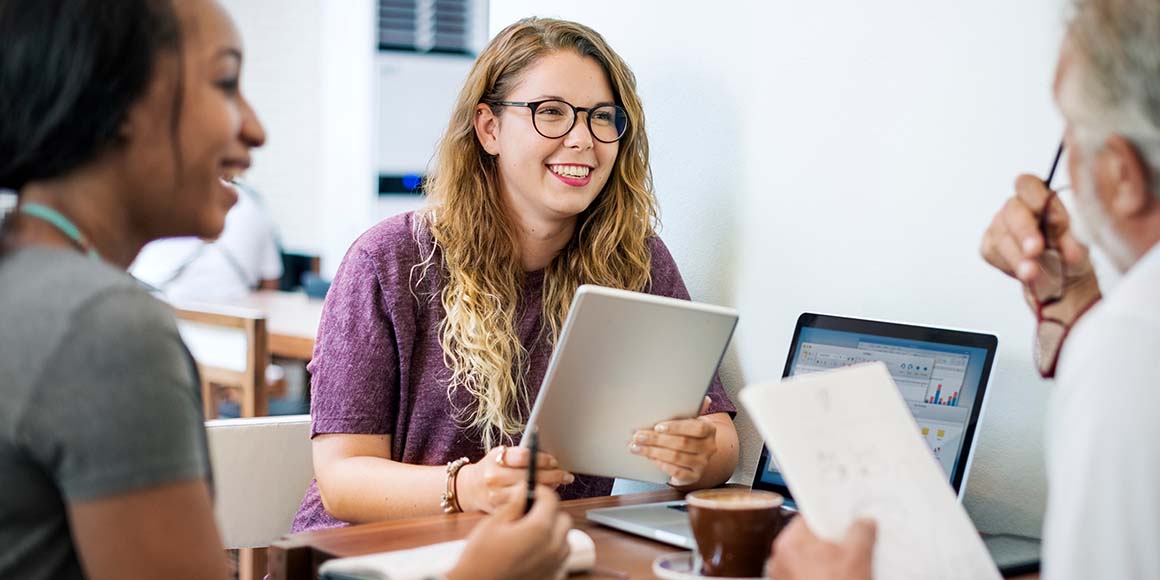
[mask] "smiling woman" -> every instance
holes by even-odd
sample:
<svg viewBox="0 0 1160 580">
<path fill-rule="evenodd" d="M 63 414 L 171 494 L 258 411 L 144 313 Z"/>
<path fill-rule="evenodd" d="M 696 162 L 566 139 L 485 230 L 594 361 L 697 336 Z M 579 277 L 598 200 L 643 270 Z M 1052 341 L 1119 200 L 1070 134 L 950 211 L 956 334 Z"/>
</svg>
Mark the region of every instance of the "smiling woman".
<svg viewBox="0 0 1160 580">
<path fill-rule="evenodd" d="M 609 495 L 613 480 L 562 472 L 549 455 L 533 457 L 516 445 L 574 294 L 581 284 L 594 284 L 686 299 L 690 298 L 674 261 L 655 231 L 656 212 L 643 110 L 632 71 L 597 32 L 573 22 L 529 18 L 510 25 L 491 41 L 471 69 L 435 157 L 427 209 L 389 219 L 370 229 L 349 249 L 329 294 L 312 364 L 313 444 L 317 479 L 306 495 L 294 525 L 295 531 L 405 516 L 460 511 L 493 511 L 509 497 L 511 486 L 523 480 L 529 460 L 538 461 L 538 482 L 557 488 L 563 499 Z M 665 437 L 640 436 L 629 451 L 651 458 L 671 475 L 670 484 L 685 490 L 724 483 L 737 463 L 737 444 L 730 402 L 716 378 L 703 417 L 662 425 L 672 430 Z"/>
<path fill-rule="evenodd" d="M 249 165 L 250 150 L 264 143 L 264 131 L 240 90 L 242 44 L 230 19 L 214 0 L 65 0 L 0 0 L 0 171 L 0 189 L 15 189 L 21 204 L 3 225 L 0 277 L 0 475 L 0 579 L 225 579 L 226 562 L 211 510 L 207 457 L 195 367 L 179 336 L 171 310 L 144 291 L 123 271 L 147 241 L 166 236 L 217 236 L 238 193 L 228 183 Z M 535 507 L 528 515 L 515 503 L 477 527 L 450 579 L 536 579 L 554 576 L 568 553 L 565 535 L 571 525 L 549 490 L 539 488 Z"/>
<path fill-rule="evenodd" d="M 225 12 L 212 0 L 122 0 L 113 5 L 102 0 L 0 0 L 0 179 L 0 188 L 16 191 L 20 203 L 3 224 L 0 279 L 0 431 L 0 578 L 45 579 L 102 578 L 226 578 L 227 568 L 211 509 L 207 462 L 195 372 L 167 307 L 146 294 L 124 271 L 144 243 L 156 238 L 179 235 L 213 236 L 219 232 L 237 193 L 222 181 L 246 166 L 250 150 L 264 142 L 263 130 L 237 87 L 242 57 L 240 39 Z"/>
<path fill-rule="evenodd" d="M 28 8 L 15 0 L 3 2 L 5 21 L 15 27 L 46 26 L 44 38 L 26 34 L 5 35 L 5 87 L 11 97 L 0 102 L 0 113 L 6 120 L 0 135 L 0 187 L 16 190 L 24 204 L 49 207 L 74 221 L 104 260 L 123 268 L 150 239 L 183 235 L 213 237 L 220 233 L 227 212 L 237 200 L 237 191 L 226 182 L 249 166 L 249 150 L 264 143 L 264 131 L 239 91 L 241 41 L 225 13 L 212 0 L 201 0 L 182 6 L 170 20 L 156 23 L 106 15 L 109 6 L 94 2 L 47 2 Z M 175 12 L 166 1 L 137 0 L 143 11 L 156 15 Z M 84 20 L 72 17 L 90 9 L 94 18 L 111 20 L 107 31 L 90 28 Z M 9 225 L 9 237 L 21 235 L 16 228 L 42 229 L 43 225 L 22 217 Z M 79 40 L 80 46 L 68 43 L 69 33 Z M 59 75 L 44 77 L 46 70 Z"/>
</svg>

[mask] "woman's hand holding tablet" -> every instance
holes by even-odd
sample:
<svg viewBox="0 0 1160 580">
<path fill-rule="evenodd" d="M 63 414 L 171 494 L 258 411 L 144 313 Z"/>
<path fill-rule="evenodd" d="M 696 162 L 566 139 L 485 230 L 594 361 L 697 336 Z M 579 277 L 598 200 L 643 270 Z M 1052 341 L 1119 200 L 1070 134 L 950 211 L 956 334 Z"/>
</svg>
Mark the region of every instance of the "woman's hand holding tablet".
<svg viewBox="0 0 1160 580">
<path fill-rule="evenodd" d="M 712 457 L 717 452 L 716 435 L 717 429 L 710 417 L 700 416 L 707 411 L 712 400 L 706 396 L 697 418 L 669 420 L 659 423 L 651 430 L 637 430 L 628 449 L 633 453 L 645 457 L 671 477 L 668 484 L 674 487 L 688 486 L 701 481 Z"/>
<path fill-rule="evenodd" d="M 577 473 L 664 483 L 683 489 L 716 485 L 728 478 L 735 466 L 736 436 L 729 414 L 722 412 L 697 417 L 710 409 L 707 394 L 738 319 L 733 309 L 670 298 L 584 285 L 577 292 L 532 411 L 524 436 L 538 428 L 542 447 L 558 459 L 562 467 Z"/>
</svg>

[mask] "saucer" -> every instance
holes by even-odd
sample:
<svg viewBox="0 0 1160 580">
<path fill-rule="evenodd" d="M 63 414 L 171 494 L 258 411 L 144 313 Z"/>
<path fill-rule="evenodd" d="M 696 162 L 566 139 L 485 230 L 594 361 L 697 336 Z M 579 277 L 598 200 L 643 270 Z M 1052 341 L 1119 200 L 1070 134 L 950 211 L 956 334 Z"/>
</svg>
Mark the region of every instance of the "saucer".
<svg viewBox="0 0 1160 580">
<path fill-rule="evenodd" d="M 657 577 L 667 580 L 702 580 L 708 577 L 702 575 L 699 570 L 693 570 L 693 552 L 679 552 L 658 557 L 652 564 L 652 571 Z M 765 580 L 762 578 L 732 578 L 718 577 L 717 580 Z"/>
</svg>

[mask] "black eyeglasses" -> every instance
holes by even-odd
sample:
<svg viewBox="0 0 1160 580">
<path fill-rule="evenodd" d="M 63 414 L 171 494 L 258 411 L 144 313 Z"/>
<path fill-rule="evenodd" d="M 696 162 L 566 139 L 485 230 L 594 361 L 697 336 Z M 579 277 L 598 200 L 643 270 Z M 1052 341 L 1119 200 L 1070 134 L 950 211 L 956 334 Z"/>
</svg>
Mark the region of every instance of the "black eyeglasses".
<svg viewBox="0 0 1160 580">
<path fill-rule="evenodd" d="M 587 127 L 595 139 L 604 143 L 614 143 L 625 135 L 629 126 L 629 120 L 626 111 L 618 105 L 606 104 L 590 107 L 577 107 L 565 101 L 553 99 L 529 102 L 499 101 L 493 105 L 529 108 L 532 112 L 533 126 L 541 136 L 551 139 L 560 139 L 572 131 L 580 112 L 587 112 Z"/>
</svg>

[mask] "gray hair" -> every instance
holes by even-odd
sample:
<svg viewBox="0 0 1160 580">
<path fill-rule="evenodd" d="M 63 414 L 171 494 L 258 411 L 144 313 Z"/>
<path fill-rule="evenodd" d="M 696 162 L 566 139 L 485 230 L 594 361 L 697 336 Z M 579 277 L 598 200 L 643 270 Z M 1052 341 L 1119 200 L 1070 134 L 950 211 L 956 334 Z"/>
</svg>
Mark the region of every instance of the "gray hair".
<svg viewBox="0 0 1160 580">
<path fill-rule="evenodd" d="M 1068 38 L 1073 50 L 1074 61 L 1061 87 L 1060 104 L 1071 121 L 1086 137 L 1081 139 L 1097 150 L 1110 134 L 1117 134 L 1133 142 L 1151 170 L 1153 192 L 1160 197 L 1160 3 L 1155 0 L 1075 0 Z"/>
</svg>

